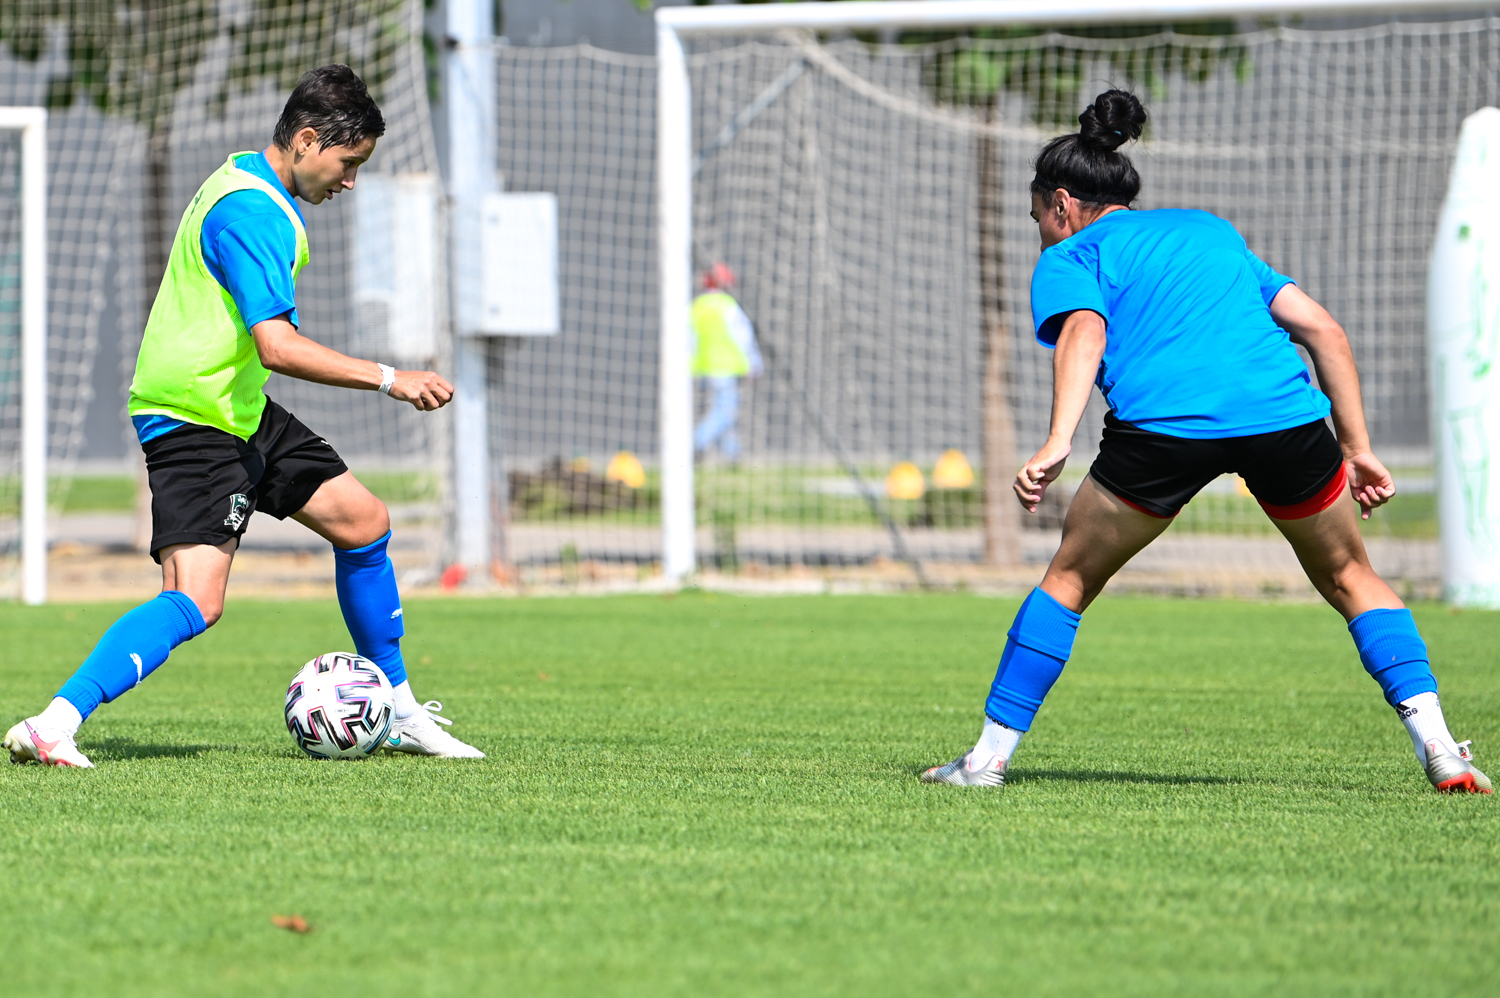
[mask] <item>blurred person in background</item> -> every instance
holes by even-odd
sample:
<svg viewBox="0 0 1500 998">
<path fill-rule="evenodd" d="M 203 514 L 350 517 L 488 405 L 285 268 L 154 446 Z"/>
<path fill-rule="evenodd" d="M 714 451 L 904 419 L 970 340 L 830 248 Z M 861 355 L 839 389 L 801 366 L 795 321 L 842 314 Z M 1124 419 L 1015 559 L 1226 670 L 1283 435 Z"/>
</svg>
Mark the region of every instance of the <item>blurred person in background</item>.
<svg viewBox="0 0 1500 998">
<path fill-rule="evenodd" d="M 694 300 L 691 311 L 693 346 L 692 374 L 711 394 L 708 409 L 694 431 L 694 454 L 702 458 L 716 443 L 724 458 L 736 464 L 743 453 L 737 431 L 739 408 L 740 382 L 744 377 L 759 378 L 765 371 L 750 320 L 731 293 L 736 283 L 734 272 L 724 262 L 715 262 L 701 277 L 704 290 Z"/>
</svg>

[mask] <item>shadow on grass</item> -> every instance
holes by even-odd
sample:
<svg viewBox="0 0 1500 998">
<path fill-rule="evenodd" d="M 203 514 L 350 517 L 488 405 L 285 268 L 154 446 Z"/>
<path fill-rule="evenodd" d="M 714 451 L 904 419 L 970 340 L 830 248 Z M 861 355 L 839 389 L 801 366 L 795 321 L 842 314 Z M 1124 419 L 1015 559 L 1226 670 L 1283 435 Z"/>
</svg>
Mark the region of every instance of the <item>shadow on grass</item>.
<svg viewBox="0 0 1500 998">
<path fill-rule="evenodd" d="M 1007 785 L 1034 781 L 1038 782 L 1049 781 L 1085 783 L 1118 783 L 1160 785 L 1235 785 L 1246 781 L 1216 776 L 1190 776 L 1174 774 L 1144 773 L 1113 771 L 1047 770 L 1019 770 L 1013 775 L 1008 774 L 1006 780 Z"/>
<path fill-rule="evenodd" d="M 1174 774 L 1142 773 L 1117 771 L 1047 770 L 1023 769 L 1006 775 L 1005 785 L 1009 786 L 1032 782 L 1111 783 L 1149 785 L 1238 785 L 1248 782 L 1244 780 L 1215 776 L 1191 776 Z M 923 767 L 912 769 L 913 773 L 919 776 L 927 770 Z"/>
<path fill-rule="evenodd" d="M 91 742 L 82 748 L 94 759 L 106 758 L 112 760 L 171 758 L 197 758 L 208 752 L 217 750 L 230 751 L 233 747 L 197 744 L 177 745 L 142 743 L 124 738 L 114 737 Z"/>
</svg>

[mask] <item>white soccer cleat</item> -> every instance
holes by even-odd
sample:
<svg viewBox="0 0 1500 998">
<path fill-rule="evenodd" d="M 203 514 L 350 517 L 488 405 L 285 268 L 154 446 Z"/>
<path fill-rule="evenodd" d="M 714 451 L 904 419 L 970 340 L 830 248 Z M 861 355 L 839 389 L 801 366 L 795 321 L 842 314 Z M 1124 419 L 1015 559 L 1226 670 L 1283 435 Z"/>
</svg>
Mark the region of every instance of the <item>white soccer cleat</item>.
<svg viewBox="0 0 1500 998">
<path fill-rule="evenodd" d="M 61 766 L 79 768 L 94 768 L 93 764 L 78 748 L 73 738 L 59 730 L 39 730 L 35 725 L 37 718 L 33 717 L 16 724 L 8 731 L 0 745 L 9 750 L 12 762 L 20 764 L 34 761 L 46 766 Z"/>
<path fill-rule="evenodd" d="M 961 786 L 982 786 L 999 787 L 1004 784 L 1005 772 L 1008 761 L 995 756 L 976 769 L 971 766 L 972 751 L 945 765 L 928 769 L 920 777 L 922 783 L 939 783 Z"/>
<path fill-rule="evenodd" d="M 440 725 L 452 725 L 452 721 L 437 715 L 444 707 L 439 701 L 427 701 L 420 712 L 407 718 L 397 718 L 392 725 L 383 750 L 389 753 L 400 752 L 445 758 L 483 759 L 486 755 L 482 751 L 459 740 L 444 730 Z"/>
<path fill-rule="evenodd" d="M 1430 781 L 1438 791 L 1446 793 L 1461 792 L 1491 794 L 1493 790 L 1490 779 L 1472 764 L 1473 756 L 1470 750 L 1471 741 L 1458 742 L 1459 755 L 1454 755 L 1437 740 L 1429 740 L 1426 744 L 1426 772 Z"/>
</svg>

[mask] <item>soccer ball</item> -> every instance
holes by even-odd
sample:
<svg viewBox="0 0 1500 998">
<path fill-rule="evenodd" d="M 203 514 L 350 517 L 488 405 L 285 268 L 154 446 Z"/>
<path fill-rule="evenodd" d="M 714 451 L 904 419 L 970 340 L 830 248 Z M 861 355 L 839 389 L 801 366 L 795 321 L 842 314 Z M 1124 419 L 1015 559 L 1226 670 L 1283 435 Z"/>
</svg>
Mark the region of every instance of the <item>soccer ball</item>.
<svg viewBox="0 0 1500 998">
<path fill-rule="evenodd" d="M 375 663 L 354 653 L 336 652 L 322 655 L 306 663 L 293 679 L 287 691 L 284 710 L 287 727 L 294 741 L 309 755 L 318 758 L 356 759 L 370 756 L 385 743 L 394 717 L 393 690 L 386 676 Z"/>
</svg>

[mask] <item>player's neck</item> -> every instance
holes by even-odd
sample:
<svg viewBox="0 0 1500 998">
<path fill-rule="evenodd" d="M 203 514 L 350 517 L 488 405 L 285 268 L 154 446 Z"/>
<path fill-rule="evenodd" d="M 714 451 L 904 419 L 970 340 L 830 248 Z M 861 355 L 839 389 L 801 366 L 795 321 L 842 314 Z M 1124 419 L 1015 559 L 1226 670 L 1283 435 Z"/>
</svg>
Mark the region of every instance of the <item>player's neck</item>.
<svg viewBox="0 0 1500 998">
<path fill-rule="evenodd" d="M 290 153 L 282 150 L 273 143 L 264 150 L 263 154 L 289 197 L 295 197 L 295 182 L 292 170 L 292 158 Z"/>
</svg>

